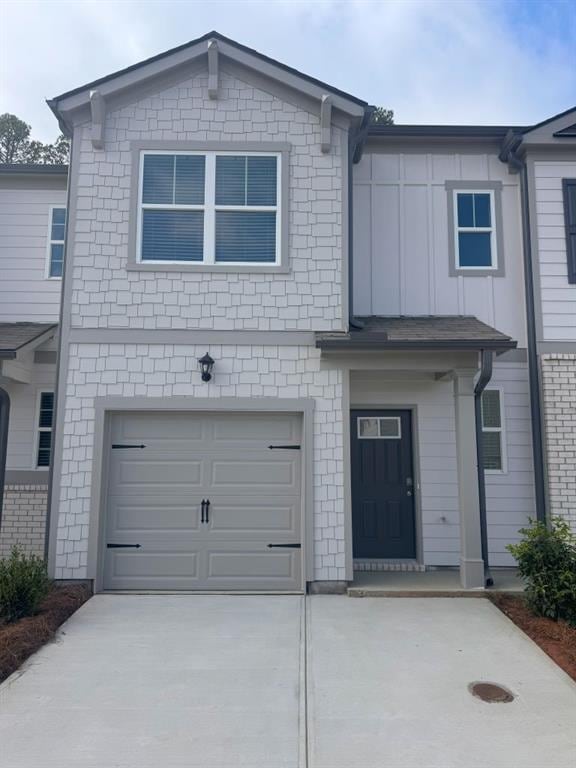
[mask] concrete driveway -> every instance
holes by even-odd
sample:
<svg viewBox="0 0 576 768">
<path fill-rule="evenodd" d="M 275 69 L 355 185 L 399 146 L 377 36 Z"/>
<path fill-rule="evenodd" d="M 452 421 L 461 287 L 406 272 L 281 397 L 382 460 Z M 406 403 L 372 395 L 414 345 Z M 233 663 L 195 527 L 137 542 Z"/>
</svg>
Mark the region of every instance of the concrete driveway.
<svg viewBox="0 0 576 768">
<path fill-rule="evenodd" d="M 57 641 L 46 647 L 0 688 L 0 766 L 8 768 L 248 768 L 542 768 L 573 768 L 576 764 L 576 686 L 492 605 L 481 599 L 352 599 L 343 597 L 251 596 L 147 596 L 101 595 L 92 599 L 67 623 Z M 506 685 L 517 697 L 511 704 L 487 704 L 471 697 L 466 685 L 474 680 L 489 680 Z"/>
</svg>

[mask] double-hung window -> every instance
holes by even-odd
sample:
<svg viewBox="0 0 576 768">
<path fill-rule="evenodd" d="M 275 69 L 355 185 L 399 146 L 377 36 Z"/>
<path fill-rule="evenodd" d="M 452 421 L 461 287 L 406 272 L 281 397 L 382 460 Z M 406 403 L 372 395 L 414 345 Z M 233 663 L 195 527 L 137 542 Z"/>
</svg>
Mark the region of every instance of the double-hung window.
<svg viewBox="0 0 576 768">
<path fill-rule="evenodd" d="M 482 422 L 482 436 L 484 469 L 489 472 L 505 472 L 505 453 L 503 419 L 502 392 L 498 389 L 486 389 L 482 394 L 481 402 Z"/>
<path fill-rule="evenodd" d="M 138 260 L 143 263 L 184 263 L 211 265 L 274 265 L 280 263 L 280 182 L 281 170 L 280 153 L 194 152 L 167 152 L 145 151 L 141 155 L 139 213 Z"/>
<path fill-rule="evenodd" d="M 40 468 L 50 466 L 52 449 L 52 437 L 54 406 L 54 392 L 41 392 L 39 396 L 37 431 L 38 435 L 37 440 L 37 445 L 36 466 Z"/>
<path fill-rule="evenodd" d="M 60 207 L 53 207 L 50 212 L 49 249 L 48 255 L 47 276 L 50 278 L 61 278 L 63 271 L 64 248 L 66 217 L 66 208 Z"/>
<path fill-rule="evenodd" d="M 456 266 L 458 270 L 490 269 L 495 270 L 498 266 L 498 258 L 495 231 L 495 215 L 494 192 L 490 190 L 457 190 L 454 194 L 455 250 Z"/>
</svg>

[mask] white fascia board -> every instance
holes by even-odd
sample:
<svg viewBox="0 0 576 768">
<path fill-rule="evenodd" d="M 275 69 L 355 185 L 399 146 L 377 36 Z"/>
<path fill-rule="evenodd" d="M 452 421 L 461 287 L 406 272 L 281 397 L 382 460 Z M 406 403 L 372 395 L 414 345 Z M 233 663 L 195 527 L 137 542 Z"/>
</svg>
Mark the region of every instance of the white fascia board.
<svg viewBox="0 0 576 768">
<path fill-rule="evenodd" d="M 108 81 L 88 87 L 80 92 L 61 99 L 55 99 L 48 103 L 57 114 L 70 113 L 89 104 L 91 90 L 97 88 L 102 97 L 106 100 L 120 91 L 124 91 L 149 79 L 163 75 L 171 70 L 189 63 L 207 54 L 211 40 L 205 40 L 187 49 L 175 52 L 171 55 L 138 67 L 131 71 L 114 77 Z M 217 40 L 219 54 L 241 64 L 320 101 L 326 92 L 326 88 L 315 84 L 295 74 L 241 50 L 221 40 Z M 364 114 L 364 107 L 342 96 L 331 92 L 332 106 L 353 117 L 361 118 Z"/>
</svg>

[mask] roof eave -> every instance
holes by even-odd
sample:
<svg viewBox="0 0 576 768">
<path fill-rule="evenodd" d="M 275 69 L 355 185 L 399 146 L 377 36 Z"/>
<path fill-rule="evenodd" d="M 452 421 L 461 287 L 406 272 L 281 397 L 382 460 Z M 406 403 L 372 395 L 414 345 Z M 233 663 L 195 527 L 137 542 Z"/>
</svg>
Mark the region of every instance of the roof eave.
<svg viewBox="0 0 576 768">
<path fill-rule="evenodd" d="M 67 118 L 67 114 L 88 105 L 90 100 L 90 94 L 96 87 L 104 98 L 109 97 L 132 86 L 165 73 L 207 54 L 209 41 L 216 40 L 221 55 L 237 61 L 310 96 L 320 98 L 327 92 L 331 94 L 333 106 L 352 117 L 362 119 L 368 106 L 366 102 L 261 54 L 238 43 L 216 32 L 212 32 L 187 44 L 170 50 L 132 66 L 67 92 L 47 101 L 49 106 L 61 124 L 61 128 L 71 130 L 71 124 Z"/>
<path fill-rule="evenodd" d="M 349 338 L 335 339 L 328 339 L 316 338 L 316 347 L 327 352 L 362 351 L 423 350 L 479 351 L 484 350 L 502 352 L 517 348 L 517 342 L 511 339 L 507 340 L 459 340 L 415 341 L 398 341 L 386 339 L 358 340 Z"/>
</svg>

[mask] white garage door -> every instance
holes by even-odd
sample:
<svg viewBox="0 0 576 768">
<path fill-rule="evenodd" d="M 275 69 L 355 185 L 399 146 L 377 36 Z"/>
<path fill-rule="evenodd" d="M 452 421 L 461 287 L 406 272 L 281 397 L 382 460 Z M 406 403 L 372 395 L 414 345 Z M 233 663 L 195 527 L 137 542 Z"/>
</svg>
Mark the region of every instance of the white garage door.
<svg viewBox="0 0 576 768">
<path fill-rule="evenodd" d="M 104 561 L 104 589 L 118 590 L 300 590 L 302 585 L 300 538 L 301 500 L 301 418 L 296 415 L 260 413 L 211 413 L 207 414 L 131 412 L 113 415 L 110 433 L 107 510 Z"/>
</svg>

